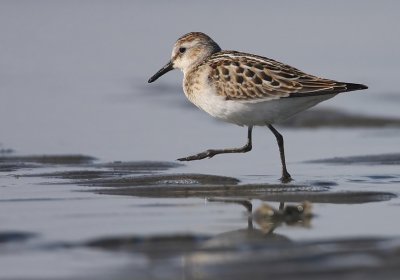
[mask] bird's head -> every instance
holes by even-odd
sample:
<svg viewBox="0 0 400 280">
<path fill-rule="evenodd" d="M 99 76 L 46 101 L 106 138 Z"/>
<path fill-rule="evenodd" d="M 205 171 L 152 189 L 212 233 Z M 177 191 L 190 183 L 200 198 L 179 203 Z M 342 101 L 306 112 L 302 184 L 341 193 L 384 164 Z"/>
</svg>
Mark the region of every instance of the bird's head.
<svg viewBox="0 0 400 280">
<path fill-rule="evenodd" d="M 184 35 L 178 39 L 174 45 L 172 52 L 170 61 L 163 67 L 154 75 L 149 79 L 149 83 L 153 82 L 166 73 L 176 68 L 182 70 L 184 73 L 190 69 L 194 66 L 200 63 L 209 56 L 216 52 L 220 51 L 221 49 L 209 36 L 203 33 L 199 32 L 192 32 Z"/>
</svg>

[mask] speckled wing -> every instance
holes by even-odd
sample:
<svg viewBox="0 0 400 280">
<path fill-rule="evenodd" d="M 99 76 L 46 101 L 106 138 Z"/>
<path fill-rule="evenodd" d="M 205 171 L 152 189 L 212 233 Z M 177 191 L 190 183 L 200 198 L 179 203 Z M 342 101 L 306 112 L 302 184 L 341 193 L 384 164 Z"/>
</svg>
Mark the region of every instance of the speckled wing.
<svg viewBox="0 0 400 280">
<path fill-rule="evenodd" d="M 337 93 L 347 91 L 346 83 L 342 83 L 331 80 L 321 78 L 307 74 L 297 69 L 274 60 L 254 55 L 231 51 L 223 51 L 213 55 L 208 59 L 207 64 L 212 68 L 209 77 L 209 82 L 215 86 L 219 95 L 223 96 L 228 100 L 237 100 L 253 102 L 257 102 L 290 97 L 297 97 Z"/>
</svg>

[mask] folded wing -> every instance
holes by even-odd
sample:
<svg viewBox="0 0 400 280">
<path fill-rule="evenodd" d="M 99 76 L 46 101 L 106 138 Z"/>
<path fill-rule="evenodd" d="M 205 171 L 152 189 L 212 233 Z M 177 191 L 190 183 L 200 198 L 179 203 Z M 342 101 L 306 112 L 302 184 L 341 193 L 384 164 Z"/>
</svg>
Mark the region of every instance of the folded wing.
<svg viewBox="0 0 400 280">
<path fill-rule="evenodd" d="M 211 67 L 211 71 L 209 77 L 209 82 L 213 84 L 216 88 L 218 93 L 223 96 L 228 100 L 237 100 L 253 102 L 257 102 L 283 98 L 300 97 L 325 94 L 333 94 L 348 91 L 363 89 L 367 88 L 366 86 L 357 84 L 350 84 L 322 78 L 307 74 L 295 68 L 271 59 L 250 54 L 228 51 L 230 52 L 219 52 L 210 57 L 208 63 Z"/>
</svg>

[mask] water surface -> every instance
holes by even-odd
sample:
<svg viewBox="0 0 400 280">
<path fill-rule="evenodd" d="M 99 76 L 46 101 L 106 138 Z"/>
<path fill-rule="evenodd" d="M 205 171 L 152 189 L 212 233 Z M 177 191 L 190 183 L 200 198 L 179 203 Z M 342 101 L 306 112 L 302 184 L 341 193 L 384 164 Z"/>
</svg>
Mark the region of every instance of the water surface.
<svg viewBox="0 0 400 280">
<path fill-rule="evenodd" d="M 0 31 L 2 42 L 0 49 L 0 279 L 115 279 L 240 278 L 244 275 L 280 277 L 285 279 L 351 277 L 397 279 L 400 227 L 397 222 L 399 205 L 399 98 L 397 81 L 400 41 L 393 33 L 400 25 L 397 12 L 399 4 L 394 1 L 343 1 L 330 2 L 310 1 L 268 3 L 260 0 L 252 3 L 204 2 L 188 4 L 182 1 L 165 2 L 95 1 L 0 1 Z M 253 150 L 247 154 L 217 156 L 212 159 L 179 165 L 175 159 L 208 149 L 240 146 L 245 144 L 247 129 L 215 121 L 185 100 L 180 87 L 182 75 L 176 70 L 149 86 L 146 80 L 169 59 L 172 45 L 176 38 L 189 31 L 202 31 L 210 35 L 224 48 L 252 52 L 286 62 L 308 72 L 339 80 L 368 84 L 369 90 L 340 95 L 318 106 L 319 110 L 301 115 L 277 127 L 284 136 L 289 171 L 295 180 L 288 188 L 279 184 L 279 156 L 274 137 L 266 128 L 255 128 Z M 306 200 L 312 201 L 312 218 L 300 217 L 296 221 L 264 219 L 258 222 L 240 203 L 212 202 L 206 198 L 241 199 L 252 203 L 254 212 L 265 203 L 276 210 L 283 199 L 294 207 Z"/>
</svg>

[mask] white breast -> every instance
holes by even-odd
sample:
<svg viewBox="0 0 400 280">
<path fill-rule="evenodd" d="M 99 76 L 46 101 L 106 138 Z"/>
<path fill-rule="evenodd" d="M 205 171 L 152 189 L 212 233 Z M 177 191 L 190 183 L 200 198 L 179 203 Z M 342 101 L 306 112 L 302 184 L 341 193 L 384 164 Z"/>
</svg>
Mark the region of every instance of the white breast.
<svg viewBox="0 0 400 280">
<path fill-rule="evenodd" d="M 263 126 L 267 124 L 273 124 L 285 120 L 294 115 L 309 108 L 314 106 L 319 103 L 335 96 L 337 94 L 331 94 L 306 97 L 302 97 L 284 98 L 273 100 L 255 102 L 227 100 L 222 96 L 217 95 L 213 88 L 209 86 L 203 86 L 201 90 L 195 92 L 188 97 L 191 102 L 212 116 L 221 120 L 243 126 L 243 125 L 247 126 L 254 125 Z"/>
</svg>

